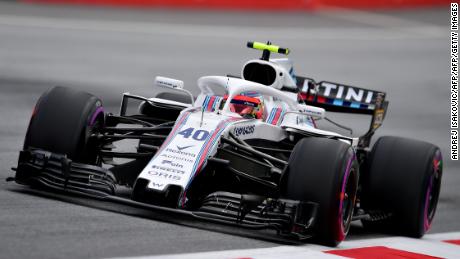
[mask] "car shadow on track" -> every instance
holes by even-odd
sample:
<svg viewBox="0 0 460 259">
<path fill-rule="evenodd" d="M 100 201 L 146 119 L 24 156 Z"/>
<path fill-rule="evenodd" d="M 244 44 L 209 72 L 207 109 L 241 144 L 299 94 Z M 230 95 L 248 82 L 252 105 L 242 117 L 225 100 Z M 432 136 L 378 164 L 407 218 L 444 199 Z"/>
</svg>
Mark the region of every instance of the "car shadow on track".
<svg viewBox="0 0 460 259">
<path fill-rule="evenodd" d="M 148 209 L 133 207 L 128 205 L 82 197 L 67 194 L 50 192 L 17 185 L 8 189 L 12 192 L 65 202 L 87 207 L 108 211 L 141 218 L 176 224 L 199 229 L 243 237 L 256 239 L 280 245 L 302 245 L 312 243 L 316 243 L 313 238 L 302 240 L 288 239 L 278 236 L 274 230 L 250 230 L 234 226 L 230 226 L 204 221 L 200 221 L 183 216 L 177 216 L 171 217 L 172 214 L 154 211 Z M 352 240 L 369 238 L 379 236 L 385 237 L 385 235 L 367 231 L 359 224 L 353 224 L 349 234 L 346 240 Z"/>
</svg>

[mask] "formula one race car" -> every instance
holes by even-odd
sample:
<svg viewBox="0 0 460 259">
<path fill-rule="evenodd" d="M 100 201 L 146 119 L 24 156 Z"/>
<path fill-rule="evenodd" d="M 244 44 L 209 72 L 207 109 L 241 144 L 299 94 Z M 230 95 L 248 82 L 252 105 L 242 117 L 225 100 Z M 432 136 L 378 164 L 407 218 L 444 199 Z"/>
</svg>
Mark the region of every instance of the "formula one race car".
<svg viewBox="0 0 460 259">
<path fill-rule="evenodd" d="M 181 214 L 196 219 L 221 223 L 257 230 L 273 229 L 281 237 L 302 239 L 314 237 L 321 243 L 334 246 L 344 239 L 353 220 L 361 220 L 366 228 L 420 237 L 429 229 L 435 213 L 440 191 L 442 171 L 442 160 L 439 148 L 429 143 L 398 137 L 380 137 L 369 150 L 371 138 L 384 119 L 388 105 L 383 92 L 324 81 L 318 82 L 308 78 L 295 75 L 291 61 L 286 58 L 270 59 L 270 53 L 288 54 L 290 50 L 266 43 L 249 42 L 248 47 L 263 51 L 261 59 L 251 60 L 243 66 L 241 77 L 229 76 L 205 76 L 198 80 L 199 94 L 196 98 L 183 87 L 183 81 L 157 76 L 155 83 L 161 89 L 167 89 L 152 99 L 124 93 L 119 114 L 105 113 L 101 101 L 91 94 L 62 87 L 52 88 L 42 95 L 34 108 L 14 178 L 17 183 L 63 194 L 71 194 Z M 367 114 L 371 117 L 370 129 L 363 136 L 351 137 L 318 128 L 320 120 L 338 124 L 326 117 L 326 111 Z M 135 151 L 125 147 L 134 143 Z M 124 145 L 114 146 L 121 141 Z"/>
</svg>

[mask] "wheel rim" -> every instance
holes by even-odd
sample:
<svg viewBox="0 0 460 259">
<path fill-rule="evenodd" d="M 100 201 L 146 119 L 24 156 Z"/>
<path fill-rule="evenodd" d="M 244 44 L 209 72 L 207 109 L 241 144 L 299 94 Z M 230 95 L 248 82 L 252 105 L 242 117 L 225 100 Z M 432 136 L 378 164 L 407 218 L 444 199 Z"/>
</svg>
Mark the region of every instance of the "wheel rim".
<svg viewBox="0 0 460 259">
<path fill-rule="evenodd" d="M 425 232 L 430 229 L 432 221 L 434 217 L 436 210 L 438 200 L 440 191 L 441 180 L 442 168 L 442 161 L 441 152 L 437 151 L 433 160 L 432 164 L 433 168 L 433 172 L 430 178 L 427 189 L 425 201 L 424 216 L 424 230 Z"/>
</svg>

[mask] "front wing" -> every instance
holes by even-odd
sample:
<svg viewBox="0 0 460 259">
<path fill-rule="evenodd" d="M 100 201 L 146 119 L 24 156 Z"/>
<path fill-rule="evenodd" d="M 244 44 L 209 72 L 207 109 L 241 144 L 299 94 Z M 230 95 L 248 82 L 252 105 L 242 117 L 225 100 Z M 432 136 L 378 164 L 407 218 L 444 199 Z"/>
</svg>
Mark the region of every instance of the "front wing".
<svg viewBox="0 0 460 259">
<path fill-rule="evenodd" d="M 271 229 L 275 230 L 277 234 L 288 238 L 305 239 L 313 236 L 314 225 L 317 215 L 317 203 L 282 199 L 273 199 L 257 195 L 239 194 L 228 192 L 215 192 L 208 195 L 199 207 L 192 210 L 177 209 L 138 202 L 117 195 L 117 188 L 115 176 L 106 168 L 73 162 L 65 156 L 41 150 L 25 150 L 20 152 L 18 167 L 13 169 L 16 173 L 15 177 L 10 179 L 16 181 L 17 183 L 63 194 L 72 194 L 105 201 L 114 202 L 147 209 L 158 212 L 172 213 L 200 220 L 229 225 L 255 230 Z"/>
</svg>

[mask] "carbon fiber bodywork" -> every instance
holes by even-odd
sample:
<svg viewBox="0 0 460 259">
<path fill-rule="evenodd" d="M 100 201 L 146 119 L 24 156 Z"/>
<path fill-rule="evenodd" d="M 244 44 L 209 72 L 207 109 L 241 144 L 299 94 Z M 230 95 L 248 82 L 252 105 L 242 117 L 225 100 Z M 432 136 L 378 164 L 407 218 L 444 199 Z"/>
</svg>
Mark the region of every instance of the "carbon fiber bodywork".
<svg viewBox="0 0 460 259">
<path fill-rule="evenodd" d="M 236 226 L 254 230 L 272 229 L 281 236 L 303 240 L 313 236 L 314 222 L 315 224 L 318 204 L 311 202 L 306 202 L 284 199 L 268 198 L 260 195 L 242 194 L 227 192 L 214 192 L 206 196 L 198 207 L 184 210 L 139 202 L 125 197 L 117 196 L 117 180 L 110 170 L 102 167 L 73 162 L 64 155 L 57 154 L 41 150 L 25 150 L 20 152 L 18 167 L 13 169 L 17 172 L 14 180 L 19 184 L 28 185 L 36 188 L 68 195 L 76 195 L 149 209 L 158 212 L 177 213 L 195 219 Z"/>
</svg>

